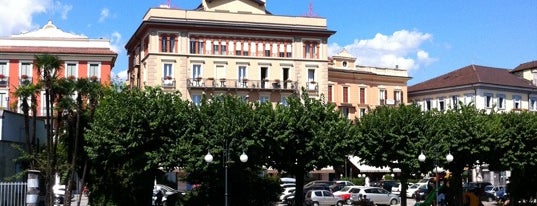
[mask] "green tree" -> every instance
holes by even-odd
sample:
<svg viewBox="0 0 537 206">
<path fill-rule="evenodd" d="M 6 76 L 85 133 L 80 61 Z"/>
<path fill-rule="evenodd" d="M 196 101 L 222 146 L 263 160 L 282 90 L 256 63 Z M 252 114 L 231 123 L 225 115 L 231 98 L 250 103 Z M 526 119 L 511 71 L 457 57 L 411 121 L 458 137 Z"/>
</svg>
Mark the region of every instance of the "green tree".
<svg viewBox="0 0 537 206">
<path fill-rule="evenodd" d="M 31 157 L 34 153 L 34 146 L 35 142 L 34 137 L 35 139 L 35 125 L 33 125 L 34 129 L 31 136 L 30 131 L 30 109 L 33 113 L 32 116 L 36 117 L 34 109 L 36 104 L 35 100 L 36 93 L 39 89 L 39 85 L 29 84 L 26 85 L 21 85 L 17 88 L 14 95 L 21 99 L 21 104 L 20 106 L 24 116 L 24 126 L 26 149 L 25 147 L 26 151 Z M 34 169 L 34 161 L 30 160 L 29 165 L 30 169 Z M 28 104 L 28 100 L 31 100 L 31 104 Z"/>
<path fill-rule="evenodd" d="M 511 174 L 509 188 L 509 192 L 512 204 L 516 204 L 521 200 L 530 200 L 536 198 L 537 189 L 533 186 L 537 181 L 537 151 L 537 141 L 535 141 L 537 132 L 537 115 L 532 112 L 511 112 L 509 113 L 501 114 L 501 122 L 502 128 L 497 131 L 501 132 L 495 139 L 495 147 L 491 153 L 491 158 L 487 161 L 492 163 L 491 167 L 495 169 L 499 169 L 511 168 Z"/>
<path fill-rule="evenodd" d="M 417 157 L 420 151 L 424 146 L 424 142 L 427 138 L 426 134 L 428 124 L 425 124 L 426 120 L 426 116 L 422 114 L 421 108 L 417 105 L 399 105 L 395 107 L 384 106 L 376 108 L 369 113 L 365 115 L 357 122 L 360 134 L 355 145 L 355 155 L 361 158 L 362 162 L 368 165 L 379 167 L 399 168 L 401 170 L 400 179 L 402 186 L 401 194 L 406 194 L 408 179 L 415 177 L 413 174 L 419 174 L 419 163 Z M 401 205 L 406 206 L 406 195 L 401 195 Z"/>
<path fill-rule="evenodd" d="M 183 154 L 182 159 L 186 160 L 187 181 L 196 184 L 201 184 L 200 188 L 191 193 L 186 199 L 185 205 L 222 205 L 225 200 L 225 170 L 227 166 L 228 173 L 228 195 L 230 205 L 270 205 L 273 201 L 277 200 L 277 196 L 280 192 L 279 183 L 273 179 L 267 178 L 266 175 L 261 175 L 267 154 L 262 152 L 263 138 L 259 136 L 261 127 L 257 124 L 259 116 L 258 112 L 262 108 L 273 108 L 268 104 L 251 104 L 239 97 L 231 95 L 218 95 L 204 98 L 200 106 L 194 106 L 191 122 L 195 128 L 192 137 L 187 139 L 181 138 L 177 139 L 178 143 L 189 139 L 188 144 L 173 146 L 176 148 L 189 147 L 190 151 Z M 202 159 L 209 151 L 214 157 L 214 162 L 207 163 Z M 243 151 L 249 156 L 248 161 L 244 163 L 238 160 Z M 262 195 L 250 191 L 264 191 Z M 225 156 L 229 156 L 229 161 L 225 162 Z"/>
<path fill-rule="evenodd" d="M 477 110 L 473 104 L 468 105 L 462 105 L 458 108 L 442 112 L 433 113 L 430 123 L 432 127 L 428 147 L 424 147 L 424 153 L 430 154 L 426 165 L 433 165 L 436 160 L 439 167 L 448 168 L 452 175 L 450 182 L 451 188 L 455 195 L 454 200 L 454 205 L 462 205 L 462 174 L 466 166 L 472 169 L 474 165 L 483 163 L 487 158 L 486 156 L 493 152 L 491 145 L 491 141 L 497 138 L 495 130 L 499 128 L 498 122 L 495 117 L 496 113 L 489 113 L 484 110 Z M 445 156 L 449 153 L 453 154 L 454 159 L 451 163 L 447 163 Z"/>
<path fill-rule="evenodd" d="M 288 173 L 297 178 L 295 194 L 303 194 L 304 178 L 306 174 L 314 169 L 320 169 L 327 166 L 343 164 L 349 152 L 356 134 L 351 122 L 342 116 L 340 112 L 336 111 L 333 104 L 326 104 L 321 100 L 311 99 L 303 89 L 302 99 L 296 96 L 289 97 L 287 100 L 288 105 L 277 105 L 272 118 L 266 119 L 266 121 L 258 123 L 260 128 L 266 128 L 267 136 L 263 140 L 269 160 L 267 165 L 282 172 Z M 295 195 L 295 205 L 301 205 L 304 199 L 304 195 Z"/>
<path fill-rule="evenodd" d="M 177 133 L 185 122 L 181 122 L 176 118 L 184 112 L 182 107 L 174 105 L 184 101 L 176 94 L 163 92 L 160 88 L 147 88 L 143 91 L 137 89 L 129 90 L 118 90 L 113 88 L 106 93 L 95 112 L 95 118 L 85 137 L 87 144 L 85 148 L 91 161 L 92 205 L 150 205 L 154 177 L 157 175 L 160 165 L 154 159 L 154 151 L 168 152 L 160 150 L 163 145 L 168 144 L 167 140 L 176 138 Z"/>
</svg>

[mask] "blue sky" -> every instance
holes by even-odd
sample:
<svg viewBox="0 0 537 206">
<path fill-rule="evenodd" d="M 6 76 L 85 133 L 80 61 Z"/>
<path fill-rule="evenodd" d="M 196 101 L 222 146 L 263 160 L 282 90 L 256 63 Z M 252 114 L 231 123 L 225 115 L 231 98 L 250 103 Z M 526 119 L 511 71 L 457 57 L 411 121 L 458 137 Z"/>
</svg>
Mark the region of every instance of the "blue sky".
<svg viewBox="0 0 537 206">
<path fill-rule="evenodd" d="M 358 59 L 357 63 L 361 65 L 404 68 L 408 70 L 411 78 L 408 85 L 412 85 L 465 66 L 474 64 L 511 69 L 525 62 L 537 60 L 537 0 L 457 0 L 447 1 L 411 0 L 267 0 L 267 9 L 275 15 L 303 16 L 309 13 L 309 6 L 311 1 L 314 14 L 327 19 L 329 29 L 338 32 L 329 39 L 329 54 L 333 55 L 345 48 Z M 119 54 L 113 73 L 120 76 L 126 76 L 127 60 L 124 45 L 139 25 L 143 16 L 148 9 L 168 2 L 165 0 L 0 0 L 0 36 L 7 36 L 37 29 L 46 24 L 49 19 L 53 19 L 54 24 L 64 31 L 87 36 L 91 38 L 109 38 L 114 48 Z M 202 0 L 171 0 L 172 7 L 183 9 L 194 9 Z"/>
</svg>

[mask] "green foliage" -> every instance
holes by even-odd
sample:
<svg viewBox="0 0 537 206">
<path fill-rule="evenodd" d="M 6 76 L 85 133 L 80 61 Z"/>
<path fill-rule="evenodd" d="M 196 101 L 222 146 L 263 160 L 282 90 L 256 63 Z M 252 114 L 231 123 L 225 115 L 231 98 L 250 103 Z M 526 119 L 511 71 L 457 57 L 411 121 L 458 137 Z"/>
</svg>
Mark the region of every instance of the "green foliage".
<svg viewBox="0 0 537 206">
<path fill-rule="evenodd" d="M 95 119 L 85 138 L 88 144 L 86 148 L 89 157 L 92 161 L 93 167 L 92 173 L 94 177 L 92 187 L 92 196 L 96 197 L 97 205 L 150 205 L 154 175 L 159 165 L 151 159 L 155 157 L 154 152 L 159 150 L 163 145 L 169 143 L 169 139 L 174 138 L 177 130 L 183 124 L 176 119 L 179 107 L 174 106 L 173 102 L 182 102 L 179 95 L 162 92 L 160 89 L 146 88 L 146 91 L 137 90 L 111 91 L 102 99 L 99 107 L 95 113 Z"/>
</svg>

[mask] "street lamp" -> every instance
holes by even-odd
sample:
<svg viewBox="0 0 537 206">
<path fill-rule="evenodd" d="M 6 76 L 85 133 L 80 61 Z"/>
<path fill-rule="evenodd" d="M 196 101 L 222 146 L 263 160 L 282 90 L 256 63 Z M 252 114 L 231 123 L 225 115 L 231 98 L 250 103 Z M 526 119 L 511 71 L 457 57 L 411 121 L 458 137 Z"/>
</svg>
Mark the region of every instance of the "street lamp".
<svg viewBox="0 0 537 206">
<path fill-rule="evenodd" d="M 438 179 L 439 181 L 438 172 L 438 158 L 435 158 L 435 169 L 434 169 L 436 177 L 435 178 L 435 187 L 436 203 L 438 203 Z M 418 157 L 418 159 L 420 162 L 424 162 L 426 160 L 426 156 L 425 156 L 422 151 Z M 448 155 L 446 155 L 446 159 L 448 163 L 452 162 L 454 158 L 449 151 Z"/>
<path fill-rule="evenodd" d="M 225 206 L 228 206 L 228 162 L 230 158 L 229 155 L 229 144 L 227 144 L 227 140 L 225 146 L 224 154 L 225 160 L 224 158 L 225 176 Z M 204 159 L 207 163 L 211 163 L 213 161 L 213 157 L 211 153 L 209 152 L 205 155 Z M 248 157 L 244 151 L 243 152 L 240 156 L 240 161 L 244 163 L 248 161 Z"/>
</svg>

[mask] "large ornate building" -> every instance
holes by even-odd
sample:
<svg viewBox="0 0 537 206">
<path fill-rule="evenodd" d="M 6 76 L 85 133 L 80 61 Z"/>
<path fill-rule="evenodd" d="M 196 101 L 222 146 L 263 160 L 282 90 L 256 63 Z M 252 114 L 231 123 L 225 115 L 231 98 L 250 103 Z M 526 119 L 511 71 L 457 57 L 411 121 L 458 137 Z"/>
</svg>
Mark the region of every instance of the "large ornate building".
<svg viewBox="0 0 537 206">
<path fill-rule="evenodd" d="M 38 70 L 35 66 L 35 55 L 49 54 L 58 56 L 63 63 L 62 67 L 57 71 L 58 77 L 78 79 L 79 78 L 89 78 L 104 84 L 110 84 L 110 74 L 118 54 L 111 49 L 110 41 L 105 39 L 90 39 L 84 36 L 65 32 L 59 29 L 50 21 L 43 28 L 31 32 L 0 38 L 0 108 L 20 112 L 19 99 L 14 93 L 19 86 L 25 84 L 36 83 L 41 79 L 38 75 Z M 44 116 L 44 98 L 44 90 L 41 96 L 38 100 L 38 112 L 37 116 Z"/>
<path fill-rule="evenodd" d="M 356 65 L 356 59 L 344 49 L 338 54 L 330 58 L 328 74 L 328 89 L 326 97 L 328 102 L 334 103 L 342 113 L 342 114 L 350 119 L 362 117 L 367 111 L 381 105 L 391 105 L 406 104 L 407 100 L 407 81 L 410 79 L 406 70 L 395 68 L 385 68 L 364 66 Z"/>
<path fill-rule="evenodd" d="M 131 87 L 160 86 L 167 91 L 178 91 L 187 99 L 197 104 L 201 99 L 202 94 L 234 94 L 246 98 L 250 101 L 273 102 L 281 102 L 285 104 L 285 98 L 291 95 L 301 93 L 301 87 L 314 98 L 318 98 L 320 94 L 327 93 L 328 71 L 327 39 L 336 32 L 328 30 L 326 19 L 315 17 L 275 16 L 266 10 L 266 2 L 262 0 L 202 0 L 198 8 L 191 10 L 185 10 L 166 7 L 152 8 L 147 11 L 140 25 L 127 43 L 126 48 L 129 56 L 128 83 Z"/>
</svg>

